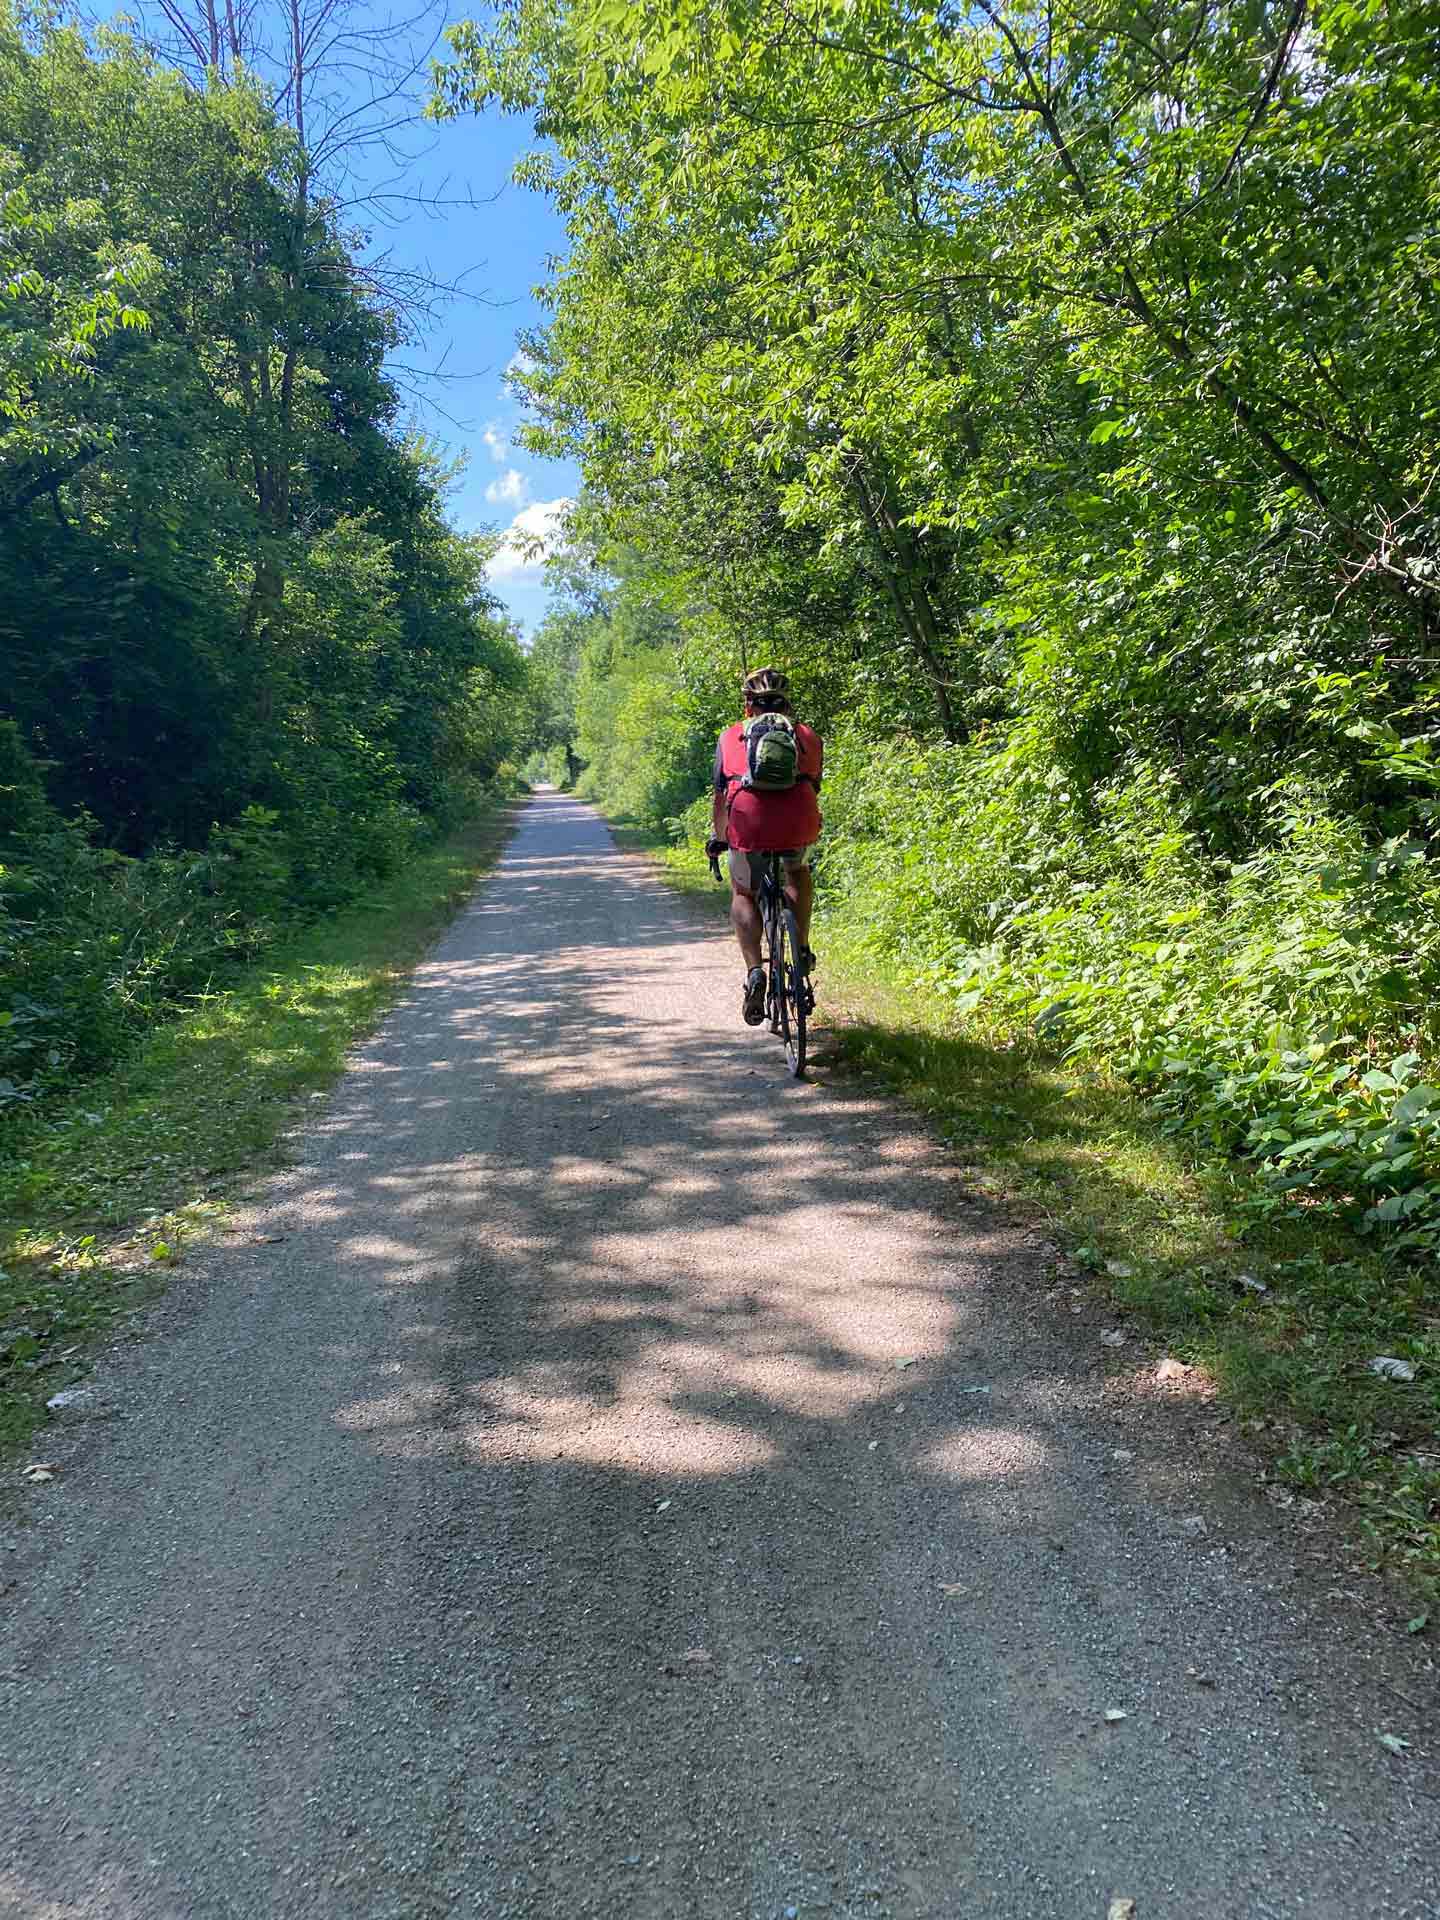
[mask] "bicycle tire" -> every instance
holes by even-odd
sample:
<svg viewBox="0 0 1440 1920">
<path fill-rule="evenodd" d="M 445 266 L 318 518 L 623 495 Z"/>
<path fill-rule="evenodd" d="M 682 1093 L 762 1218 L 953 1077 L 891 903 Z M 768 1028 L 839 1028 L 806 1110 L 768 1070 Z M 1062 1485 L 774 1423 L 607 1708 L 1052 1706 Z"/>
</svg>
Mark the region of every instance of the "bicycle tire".
<svg viewBox="0 0 1440 1920">
<path fill-rule="evenodd" d="M 782 1039 L 785 1045 L 787 1065 L 793 1078 L 804 1077 L 807 1053 L 807 993 L 802 961 L 802 945 L 794 912 L 786 906 L 779 917 L 779 970 L 781 978 Z"/>
</svg>

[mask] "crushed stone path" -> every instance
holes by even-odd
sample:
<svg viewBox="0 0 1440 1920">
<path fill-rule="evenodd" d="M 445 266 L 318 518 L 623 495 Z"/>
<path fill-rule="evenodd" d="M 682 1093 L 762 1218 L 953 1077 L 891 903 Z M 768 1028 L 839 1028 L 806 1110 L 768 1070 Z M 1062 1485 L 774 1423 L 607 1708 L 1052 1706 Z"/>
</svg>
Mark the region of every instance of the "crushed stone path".
<svg viewBox="0 0 1440 1920">
<path fill-rule="evenodd" d="M 103 1410 L 46 1436 L 57 1479 L 25 1490 L 0 1552 L 0 1914 L 11 1920 L 249 1920 L 312 1915 L 362 1920 L 1091 1920 L 1256 1920 L 1440 1916 L 1440 1802 L 1424 1664 L 1331 1592 L 1254 1491 L 1221 1417 L 1137 1341 L 1111 1352 L 1047 1279 L 1042 1251 L 983 1205 L 934 1145 L 855 1084 L 787 1082 L 777 1041 L 739 1026 L 736 957 L 576 800 L 544 792 L 528 806 L 502 862 L 298 1138 L 298 1166 L 269 1183 L 226 1243 L 196 1257 L 138 1340 L 107 1353 L 94 1380 Z"/>
</svg>

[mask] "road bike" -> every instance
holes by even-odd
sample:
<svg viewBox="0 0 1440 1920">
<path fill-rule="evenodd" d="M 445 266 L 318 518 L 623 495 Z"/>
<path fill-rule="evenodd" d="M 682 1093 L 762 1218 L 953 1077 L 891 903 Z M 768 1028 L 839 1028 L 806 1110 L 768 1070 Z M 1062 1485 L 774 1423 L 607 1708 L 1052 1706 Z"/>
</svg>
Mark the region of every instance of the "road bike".
<svg viewBox="0 0 1440 1920">
<path fill-rule="evenodd" d="M 764 862 L 755 895 L 761 917 L 764 948 L 761 961 L 766 973 L 766 1017 L 772 1032 L 782 1037 L 789 1073 L 797 1079 L 804 1076 L 807 1056 L 807 1022 L 814 1008 L 814 992 L 804 966 L 804 950 L 794 909 L 785 897 L 783 863 L 778 852 L 762 855 Z M 717 853 L 710 853 L 711 872 L 718 881 L 722 878 Z"/>
</svg>

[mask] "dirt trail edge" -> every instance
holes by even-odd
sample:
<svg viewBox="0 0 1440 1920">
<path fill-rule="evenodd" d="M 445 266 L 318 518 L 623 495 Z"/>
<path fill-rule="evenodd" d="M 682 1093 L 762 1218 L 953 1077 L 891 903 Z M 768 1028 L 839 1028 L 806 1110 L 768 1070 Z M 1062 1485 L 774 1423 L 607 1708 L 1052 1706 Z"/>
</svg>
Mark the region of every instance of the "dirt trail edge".
<svg viewBox="0 0 1440 1920">
<path fill-rule="evenodd" d="M 1211 1411 L 1046 1302 L 1034 1248 L 973 1206 L 935 1149 L 855 1088 L 787 1083 L 776 1041 L 739 1026 L 735 956 L 575 801 L 545 792 L 529 806 L 503 860 L 304 1132 L 301 1158 L 95 1377 L 102 1413 L 44 1437 L 58 1478 L 27 1489 L 0 1556 L 0 1914 L 32 1920 L 474 1916 L 474 1920 L 1101 1919 L 1133 1899 L 1135 1920 L 1440 1915 L 1440 1803 L 1425 1679 L 1296 1564 L 1266 1511 L 1222 1462 Z"/>
</svg>

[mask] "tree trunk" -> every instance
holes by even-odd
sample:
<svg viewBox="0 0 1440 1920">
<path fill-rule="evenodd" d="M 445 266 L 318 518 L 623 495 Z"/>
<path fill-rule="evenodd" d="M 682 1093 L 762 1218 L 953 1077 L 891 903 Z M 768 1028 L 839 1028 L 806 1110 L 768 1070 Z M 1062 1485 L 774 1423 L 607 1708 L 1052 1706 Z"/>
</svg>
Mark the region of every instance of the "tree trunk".
<svg viewBox="0 0 1440 1920">
<path fill-rule="evenodd" d="M 927 588 L 915 537 L 895 516 L 858 457 L 849 468 L 850 485 L 866 524 L 882 578 L 908 642 L 929 681 L 944 738 L 951 743 L 959 743 L 966 735 L 955 713 L 943 662 L 944 638 Z"/>
</svg>

